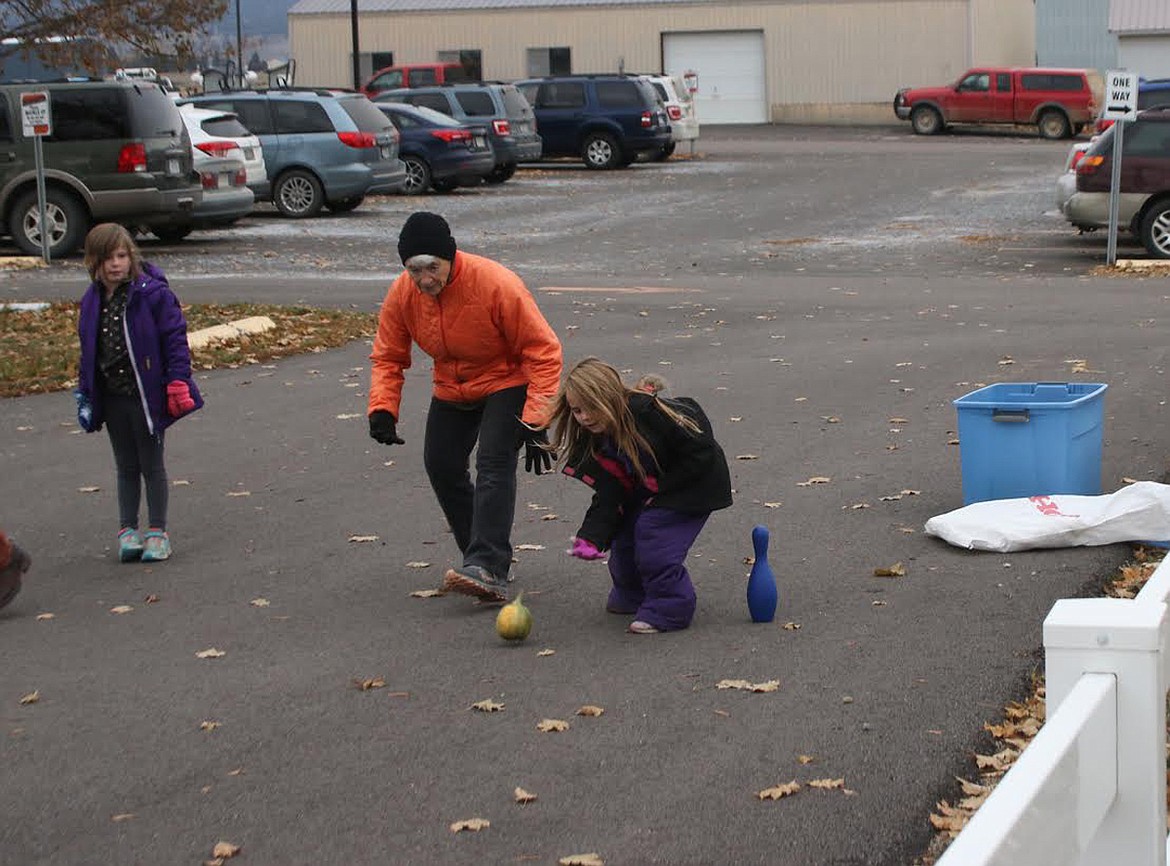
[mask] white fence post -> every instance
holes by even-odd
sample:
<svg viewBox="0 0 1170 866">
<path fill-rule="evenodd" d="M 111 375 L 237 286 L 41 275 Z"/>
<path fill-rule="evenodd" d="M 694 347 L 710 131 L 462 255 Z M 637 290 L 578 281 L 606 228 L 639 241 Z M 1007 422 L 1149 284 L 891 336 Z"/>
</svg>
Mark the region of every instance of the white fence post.
<svg viewBox="0 0 1170 866">
<path fill-rule="evenodd" d="M 1166 684 L 1163 672 L 1163 653 L 1170 627 L 1166 604 L 1159 601 L 1144 603 L 1128 600 L 1107 598 L 1058 600 L 1044 622 L 1046 672 L 1047 718 L 1051 719 L 1083 673 L 1105 673 L 1117 676 L 1117 794 L 1099 828 L 1084 828 L 1087 837 L 1080 840 L 1083 853 L 1078 866 L 1166 866 Z"/>
</svg>

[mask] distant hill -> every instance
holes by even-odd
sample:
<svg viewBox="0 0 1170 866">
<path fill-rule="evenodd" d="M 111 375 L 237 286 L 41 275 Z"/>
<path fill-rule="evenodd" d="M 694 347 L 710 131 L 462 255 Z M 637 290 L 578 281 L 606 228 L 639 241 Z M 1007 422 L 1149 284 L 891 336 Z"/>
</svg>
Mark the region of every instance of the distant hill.
<svg viewBox="0 0 1170 866">
<path fill-rule="evenodd" d="M 298 0 L 238 0 L 241 15 L 243 32 L 247 36 L 276 35 L 287 36 L 287 12 Z M 228 0 L 228 11 L 221 20 L 209 28 L 210 32 L 232 35 L 236 33 L 236 0 Z"/>
</svg>

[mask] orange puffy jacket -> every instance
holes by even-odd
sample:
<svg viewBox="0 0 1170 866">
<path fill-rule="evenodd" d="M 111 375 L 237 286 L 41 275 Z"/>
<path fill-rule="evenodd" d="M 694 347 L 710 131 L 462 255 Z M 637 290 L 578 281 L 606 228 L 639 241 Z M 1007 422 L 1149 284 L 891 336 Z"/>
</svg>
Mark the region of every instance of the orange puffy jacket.
<svg viewBox="0 0 1170 866">
<path fill-rule="evenodd" d="M 521 419 L 530 424 L 543 423 L 546 405 L 556 393 L 562 369 L 562 353 L 559 340 L 539 310 L 530 292 L 516 274 L 491 259 L 459 251 L 455 256 L 450 279 L 437 298 L 421 293 L 405 271 L 391 285 L 382 306 L 371 358 L 372 370 L 368 411 L 388 410 L 398 419 L 405 370 L 411 366 L 413 342 L 434 359 L 434 396 L 448 402 L 473 402 L 506 388 L 527 384 L 529 388 Z"/>
</svg>

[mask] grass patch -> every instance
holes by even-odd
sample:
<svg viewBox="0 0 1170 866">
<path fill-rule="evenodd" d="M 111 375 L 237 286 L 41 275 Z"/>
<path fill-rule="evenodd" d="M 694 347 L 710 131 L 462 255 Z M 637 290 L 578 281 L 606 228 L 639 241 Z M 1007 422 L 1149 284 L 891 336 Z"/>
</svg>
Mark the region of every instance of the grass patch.
<svg viewBox="0 0 1170 866">
<path fill-rule="evenodd" d="M 251 316 L 269 316 L 278 326 L 267 332 L 191 351 L 193 368 L 203 370 L 257 363 L 291 355 L 322 351 L 373 336 L 377 327 L 375 313 L 239 303 L 218 305 L 201 304 L 183 305 L 189 332 Z M 63 390 L 74 386 L 78 373 L 77 302 L 59 302 L 40 312 L 0 309 L 0 398 Z"/>
</svg>

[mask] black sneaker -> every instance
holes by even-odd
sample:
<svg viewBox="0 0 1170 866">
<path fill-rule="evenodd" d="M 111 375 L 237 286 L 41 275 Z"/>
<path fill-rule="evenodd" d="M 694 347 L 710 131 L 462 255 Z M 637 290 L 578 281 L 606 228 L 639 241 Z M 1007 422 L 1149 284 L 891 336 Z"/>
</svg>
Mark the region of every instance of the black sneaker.
<svg viewBox="0 0 1170 866">
<path fill-rule="evenodd" d="M 455 592 L 475 597 L 485 601 L 504 602 L 508 601 L 507 590 L 507 581 L 498 579 L 483 567 L 475 565 L 467 565 L 457 569 L 450 569 L 446 572 L 442 589 L 447 592 Z"/>
<path fill-rule="evenodd" d="M 12 601 L 20 591 L 22 584 L 22 575 L 30 568 L 31 560 L 27 553 L 17 545 L 12 545 L 9 564 L 0 573 L 0 610 Z"/>
</svg>

